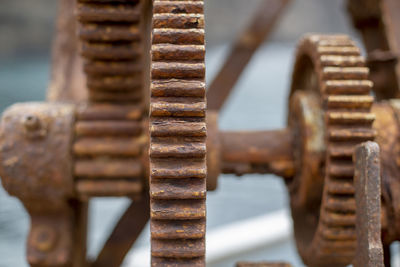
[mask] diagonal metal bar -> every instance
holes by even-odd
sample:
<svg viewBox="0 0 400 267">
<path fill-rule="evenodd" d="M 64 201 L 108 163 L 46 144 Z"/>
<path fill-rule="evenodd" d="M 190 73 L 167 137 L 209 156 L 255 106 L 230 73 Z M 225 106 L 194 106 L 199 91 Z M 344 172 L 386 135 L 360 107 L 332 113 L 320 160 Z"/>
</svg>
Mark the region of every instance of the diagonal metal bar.
<svg viewBox="0 0 400 267">
<path fill-rule="evenodd" d="M 212 110 L 220 110 L 240 76 L 255 52 L 269 35 L 279 17 L 284 9 L 291 0 L 264 0 L 257 9 L 257 11 L 247 29 L 243 31 L 235 43 L 221 70 L 208 88 L 207 95 L 208 108 Z"/>
<path fill-rule="evenodd" d="M 131 204 L 122 216 L 109 237 L 94 263 L 93 262 L 92 267 L 117 267 L 121 265 L 126 255 L 142 231 L 149 219 L 150 213 L 150 203 L 148 194 L 146 194 L 138 200 L 133 200 Z"/>
<path fill-rule="evenodd" d="M 379 147 L 377 143 L 373 142 L 366 142 L 357 147 L 354 155 L 355 165 L 355 172 L 354 179 L 356 203 L 356 225 L 357 247 L 354 267 L 383 267 L 383 249 L 381 239 L 381 205 L 380 172 Z"/>
</svg>

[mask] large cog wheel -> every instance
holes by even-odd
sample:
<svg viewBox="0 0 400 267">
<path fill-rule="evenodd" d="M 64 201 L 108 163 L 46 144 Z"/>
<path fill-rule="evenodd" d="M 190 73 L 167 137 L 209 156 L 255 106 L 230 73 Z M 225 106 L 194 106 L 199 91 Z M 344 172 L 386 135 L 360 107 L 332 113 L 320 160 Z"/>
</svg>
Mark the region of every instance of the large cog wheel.
<svg viewBox="0 0 400 267">
<path fill-rule="evenodd" d="M 294 68 L 290 99 L 289 124 L 295 134 L 294 138 L 295 156 L 297 175 L 289 186 L 291 197 L 291 205 L 297 245 L 300 254 L 307 266 L 345 266 L 351 263 L 354 257 L 356 245 L 355 220 L 355 204 L 353 180 L 354 168 L 352 157 L 355 146 L 362 142 L 374 139 L 375 133 L 372 127 L 374 116 L 370 111 L 374 99 L 370 94 L 372 83 L 368 79 L 369 70 L 365 66 L 365 60 L 360 55 L 360 51 L 349 37 L 341 35 L 311 35 L 305 37 L 299 44 Z"/>
<path fill-rule="evenodd" d="M 154 0 L 153 5 L 151 61 L 150 138 L 150 186 L 151 208 L 151 243 L 152 266 L 205 266 L 206 186 L 206 130 L 205 115 L 206 111 L 205 88 L 205 69 L 204 58 L 205 54 L 204 31 L 203 1 L 172 1 Z"/>
</svg>

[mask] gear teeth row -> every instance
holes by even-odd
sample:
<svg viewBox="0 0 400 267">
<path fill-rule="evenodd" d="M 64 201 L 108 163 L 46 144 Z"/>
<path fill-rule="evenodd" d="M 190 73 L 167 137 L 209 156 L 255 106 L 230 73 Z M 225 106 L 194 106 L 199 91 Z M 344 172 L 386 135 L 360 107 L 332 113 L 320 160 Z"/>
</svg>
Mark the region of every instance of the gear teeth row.
<svg viewBox="0 0 400 267">
<path fill-rule="evenodd" d="M 135 105 L 100 105 L 81 106 L 77 111 L 75 126 L 75 138 L 72 151 L 74 156 L 74 174 L 76 181 L 76 189 L 81 195 L 86 197 L 101 196 L 133 196 L 143 192 L 143 181 L 144 170 L 141 161 L 141 159 L 146 141 L 141 137 L 143 130 L 143 126 L 141 122 L 142 114 L 142 107 Z"/>
<path fill-rule="evenodd" d="M 155 0 L 153 4 L 153 15 L 151 80 L 150 129 L 151 140 L 150 145 L 150 175 L 152 262 L 152 266 L 205 266 L 205 256 L 206 194 L 206 130 L 205 115 L 206 111 L 205 92 L 205 63 L 203 1 L 169 1 Z"/>
<path fill-rule="evenodd" d="M 326 261 L 335 266 L 345 266 L 351 263 L 354 257 L 356 244 L 355 227 L 355 204 L 353 178 L 354 174 L 354 166 L 352 160 L 352 156 L 355 146 L 364 141 L 373 140 L 376 134 L 372 127 L 375 117 L 370 111 L 374 100 L 370 94 L 372 87 L 372 82 L 368 81 L 369 71 L 365 66 L 365 60 L 360 56 L 360 51 L 348 37 L 335 35 L 329 36 L 312 35 L 305 38 L 300 44 L 298 54 L 298 59 L 308 56 L 313 62 L 314 69 L 319 82 L 321 104 L 325 111 L 325 129 L 326 153 L 324 186 L 318 226 L 311 242 L 306 250 L 300 251 L 305 262 L 311 266 L 326 266 Z"/>
<path fill-rule="evenodd" d="M 365 60 L 359 55 L 359 50 L 349 38 L 337 37 L 333 36 L 332 38 L 320 37 L 315 43 L 315 47 L 326 47 L 326 43 L 337 48 L 333 53 L 320 54 L 317 60 L 320 81 L 326 102 L 326 108 L 325 117 L 327 148 L 325 188 L 324 189 L 320 215 L 321 221 L 318 226 L 316 235 L 317 243 L 325 248 L 325 253 L 321 250 L 321 255 L 329 257 L 329 253 L 338 252 L 336 263 L 342 265 L 350 264 L 354 256 L 356 243 L 355 230 L 355 205 L 353 179 L 354 173 L 354 167 L 351 156 L 356 145 L 362 142 L 375 139 L 375 132 L 371 129 L 375 117 L 370 111 L 374 98 L 369 94 L 373 84 L 368 80 L 369 70 L 365 67 Z M 338 249 L 338 247 L 347 247 L 347 250 Z M 316 48 L 320 51 L 325 49 Z"/>
<path fill-rule="evenodd" d="M 142 49 L 143 33 L 143 26 L 142 1 L 138 0 L 134 1 L 114 0 L 77 0 L 77 18 L 79 22 L 78 35 L 81 41 L 81 54 L 85 60 L 84 64 L 84 68 L 87 78 L 87 85 L 89 92 L 89 99 L 91 102 L 120 103 L 127 104 L 140 103 L 143 98 L 142 85 L 143 53 Z"/>
</svg>

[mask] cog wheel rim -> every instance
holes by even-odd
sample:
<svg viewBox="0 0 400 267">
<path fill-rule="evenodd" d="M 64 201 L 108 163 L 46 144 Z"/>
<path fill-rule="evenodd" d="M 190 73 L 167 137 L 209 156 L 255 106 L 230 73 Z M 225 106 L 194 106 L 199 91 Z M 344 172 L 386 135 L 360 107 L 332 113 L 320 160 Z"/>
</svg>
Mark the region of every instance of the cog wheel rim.
<svg viewBox="0 0 400 267">
<path fill-rule="evenodd" d="M 144 52 L 146 44 L 146 19 L 148 3 L 143 0 L 76 0 L 77 34 L 79 38 L 80 52 L 83 62 L 83 70 L 86 77 L 87 101 L 86 105 L 78 105 L 76 114 L 75 137 L 73 148 L 74 160 L 74 174 L 77 181 L 76 190 L 86 196 L 107 196 L 111 195 L 126 196 L 134 196 L 144 191 L 145 177 L 147 171 L 141 162 L 147 148 L 143 131 L 143 124 L 145 101 L 143 91 L 145 86 L 144 73 L 147 59 Z"/>
<path fill-rule="evenodd" d="M 203 1 L 174 1 L 154 0 L 153 5 L 151 61 L 150 132 L 150 187 L 151 209 L 151 244 L 152 266 L 205 266 L 206 184 L 206 130 L 205 115 L 206 111 L 205 88 L 205 69 L 204 58 L 205 54 Z"/>
<path fill-rule="evenodd" d="M 78 23 L 78 36 L 80 40 L 80 53 L 84 60 L 84 71 L 86 75 L 86 82 L 88 90 L 88 97 L 90 102 L 122 103 L 124 104 L 141 103 L 143 96 L 143 50 L 145 35 L 143 6 L 145 6 L 144 0 L 127 1 L 115 0 L 104 1 L 100 0 L 77 0 L 77 5 L 76 10 Z"/>
<path fill-rule="evenodd" d="M 372 127 L 374 116 L 370 111 L 373 101 L 373 97 L 369 95 L 373 84 L 368 79 L 368 70 L 365 66 L 365 61 L 360 55 L 360 51 L 349 37 L 341 35 L 308 35 L 300 42 L 296 58 L 291 91 L 292 98 L 299 89 L 306 91 L 310 88 L 300 88 L 305 84 L 303 79 L 312 79 L 308 82 L 320 99 L 321 110 L 324 110 L 325 148 L 325 164 L 324 169 L 321 173 L 324 178 L 320 207 L 315 207 L 313 217 L 309 218 L 301 212 L 295 210 L 303 208 L 295 203 L 296 192 L 291 192 L 291 203 L 295 229 L 296 240 L 299 252 L 305 263 L 310 266 L 345 266 L 351 263 L 354 257 L 356 244 L 355 229 L 355 205 L 353 179 L 354 171 L 352 155 L 355 146 L 362 142 L 374 139 L 375 133 Z M 304 231 L 304 225 L 310 229 L 316 225 L 316 230 Z"/>
</svg>

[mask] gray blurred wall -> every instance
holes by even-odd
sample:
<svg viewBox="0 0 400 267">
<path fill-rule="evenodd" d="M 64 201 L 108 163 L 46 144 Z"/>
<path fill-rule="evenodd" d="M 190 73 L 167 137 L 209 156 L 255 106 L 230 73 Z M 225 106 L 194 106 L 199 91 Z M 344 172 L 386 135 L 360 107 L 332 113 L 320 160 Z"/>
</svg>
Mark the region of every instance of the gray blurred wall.
<svg viewBox="0 0 400 267">
<path fill-rule="evenodd" d="M 57 10 L 57 0 L 0 0 L 0 58 L 22 56 L 47 54 L 50 47 L 55 15 Z M 275 30 L 272 39 L 276 41 L 294 41 L 305 32 L 349 32 L 349 20 L 345 13 L 345 0 L 292 0 L 291 4 Z M 251 18 L 252 13 L 260 2 L 270 0 L 206 0 L 207 43 L 211 46 L 232 41 L 236 33 L 244 27 Z"/>
</svg>

